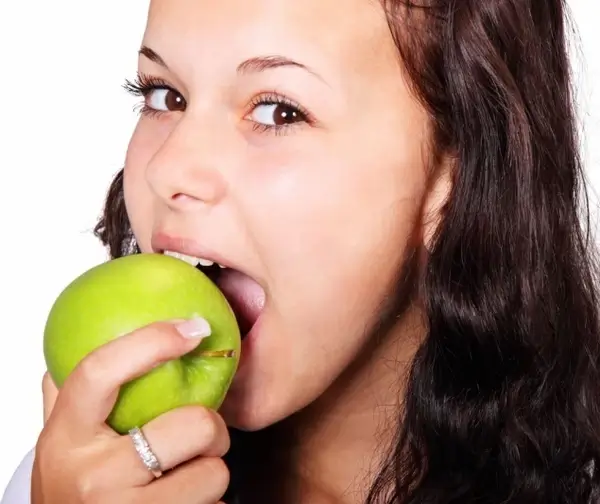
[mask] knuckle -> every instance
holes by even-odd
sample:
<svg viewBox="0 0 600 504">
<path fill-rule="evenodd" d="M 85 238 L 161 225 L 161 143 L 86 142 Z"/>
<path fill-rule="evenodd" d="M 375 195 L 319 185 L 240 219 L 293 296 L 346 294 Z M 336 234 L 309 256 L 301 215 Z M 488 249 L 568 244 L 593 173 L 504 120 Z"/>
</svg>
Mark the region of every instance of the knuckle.
<svg viewBox="0 0 600 504">
<path fill-rule="evenodd" d="M 83 473 L 80 473 L 76 479 L 74 485 L 75 490 L 81 501 L 87 504 L 88 503 L 98 502 L 99 496 L 96 490 L 97 489 L 95 480 L 93 475 L 93 471 L 88 470 Z"/>
<path fill-rule="evenodd" d="M 106 367 L 102 365 L 101 358 L 97 352 L 92 352 L 81 360 L 72 374 L 71 373 L 72 380 L 77 380 L 78 384 L 85 389 L 88 390 L 94 387 L 94 385 L 100 382 L 104 379 L 105 371 L 104 371 Z"/>
<path fill-rule="evenodd" d="M 215 438 L 218 434 L 218 430 L 213 413 L 207 407 L 198 406 L 191 409 L 192 416 L 191 420 L 201 433 L 202 437 L 208 442 Z"/>
<path fill-rule="evenodd" d="M 197 445 L 202 450 L 209 450 L 213 452 L 216 450 L 221 450 L 221 446 L 224 446 L 224 451 L 228 451 L 229 438 L 225 427 L 216 413 L 208 408 L 202 407 L 194 407 L 192 412 L 192 418 L 189 419 L 189 425 L 194 425 L 197 437 Z"/>
<path fill-rule="evenodd" d="M 200 455 L 213 446 L 219 435 L 219 429 L 214 417 L 216 416 L 208 409 L 202 406 L 194 405 L 184 406 L 172 412 L 173 418 L 171 429 L 176 429 L 178 432 L 180 428 L 185 427 L 192 438 L 191 443 L 196 447 L 195 452 Z"/>
<path fill-rule="evenodd" d="M 209 475 L 207 481 L 211 481 L 211 483 L 216 492 L 220 495 L 225 494 L 230 482 L 230 475 L 229 470 L 225 462 L 220 458 L 213 457 L 204 459 L 205 470 Z"/>
<path fill-rule="evenodd" d="M 75 489 L 80 501 L 86 504 L 90 504 L 103 503 L 107 502 L 107 486 L 109 483 L 107 480 L 107 471 L 102 462 L 98 461 L 79 465 L 73 468 L 77 473 L 75 483 Z"/>
</svg>

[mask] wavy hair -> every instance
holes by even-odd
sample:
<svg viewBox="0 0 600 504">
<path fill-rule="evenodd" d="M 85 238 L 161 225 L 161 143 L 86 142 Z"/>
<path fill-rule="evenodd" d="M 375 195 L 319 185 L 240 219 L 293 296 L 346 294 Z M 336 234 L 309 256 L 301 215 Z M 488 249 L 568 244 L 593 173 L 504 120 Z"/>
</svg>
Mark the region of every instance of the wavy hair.
<svg viewBox="0 0 600 504">
<path fill-rule="evenodd" d="M 418 286 L 429 330 L 412 363 L 397 436 L 368 494 L 367 504 L 549 504 L 587 504 L 599 495 L 600 421 L 600 332 L 595 254 L 589 231 L 589 208 L 579 152 L 568 45 L 570 24 L 565 0 L 382 0 L 398 50 L 417 96 L 430 113 L 436 154 L 454 159 L 453 186 Z M 125 210 L 121 171 L 112 183 L 96 233 L 116 258 L 135 249 Z"/>
</svg>

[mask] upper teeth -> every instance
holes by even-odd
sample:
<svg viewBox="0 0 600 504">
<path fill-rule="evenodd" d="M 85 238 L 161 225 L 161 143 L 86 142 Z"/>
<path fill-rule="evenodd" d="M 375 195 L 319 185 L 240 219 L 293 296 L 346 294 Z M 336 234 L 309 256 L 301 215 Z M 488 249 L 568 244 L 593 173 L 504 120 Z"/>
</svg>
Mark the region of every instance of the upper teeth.
<svg viewBox="0 0 600 504">
<path fill-rule="evenodd" d="M 199 264 L 206 267 L 214 265 L 214 261 L 202 258 L 200 258 L 177 252 L 166 250 L 165 249 L 164 254 L 184 261 L 196 267 Z M 222 265 L 217 263 L 221 268 L 226 268 Z"/>
</svg>

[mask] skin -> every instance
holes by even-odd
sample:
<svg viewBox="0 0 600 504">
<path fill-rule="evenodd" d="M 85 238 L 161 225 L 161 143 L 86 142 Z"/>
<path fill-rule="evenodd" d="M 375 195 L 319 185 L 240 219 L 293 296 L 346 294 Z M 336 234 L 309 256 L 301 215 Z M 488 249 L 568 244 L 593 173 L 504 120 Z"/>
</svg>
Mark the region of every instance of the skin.
<svg viewBox="0 0 600 504">
<path fill-rule="evenodd" d="M 200 240 L 204 246 L 243 266 L 268 292 L 260 335 L 255 340 L 250 363 L 239 373 L 224 414 L 232 425 L 250 430 L 264 427 L 309 404 L 322 394 L 364 349 L 381 302 L 392 287 L 420 209 L 427 182 L 424 146 L 427 130 L 426 114 L 409 93 L 381 8 L 364 0 L 353 0 L 343 6 L 345 15 L 338 19 L 339 4 L 333 1 L 289 2 L 229 0 L 225 2 L 153 1 L 143 44 L 159 54 L 171 70 L 140 56 L 139 71 L 165 80 L 182 93 L 188 104 L 185 112 L 170 112 L 141 119 L 131 140 L 125 167 L 125 196 L 132 227 L 142 251 L 150 251 L 153 231 Z M 252 101 L 271 88 L 311 111 L 318 124 L 298 123 L 279 132 L 255 130 L 253 119 L 273 121 L 269 105 L 253 106 Z M 320 78 L 303 69 L 287 67 L 238 75 L 235 67 L 250 57 L 279 54 L 310 67 Z M 155 93 L 153 103 L 165 107 L 165 98 Z"/>
<path fill-rule="evenodd" d="M 197 241 L 244 269 L 265 288 L 267 297 L 259 331 L 220 412 L 226 424 L 245 430 L 258 430 L 278 422 L 295 435 L 286 447 L 279 447 L 288 457 L 285 475 L 266 467 L 267 477 L 280 481 L 285 502 L 361 502 L 368 470 L 381 454 L 380 444 L 392 432 L 380 429 L 397 411 L 402 389 L 402 373 L 424 331 L 417 305 L 406 307 L 399 316 L 384 312 L 395 295 L 406 255 L 424 245 L 433 231 L 437 210 L 448 193 L 447 169 L 431 166 L 428 114 L 411 93 L 380 4 L 363 0 L 347 0 L 343 5 L 333 0 L 222 0 L 152 0 L 142 45 L 153 50 L 161 59 L 140 55 L 139 72 L 166 81 L 186 102 L 182 110 L 172 107 L 179 95 L 153 92 L 145 102 L 160 113 L 143 114 L 131 139 L 125 166 L 125 200 L 133 231 L 143 252 L 152 251 L 152 235 L 158 232 Z M 71 401 L 60 397 L 99 397 L 97 381 L 84 379 L 103 363 L 92 354 L 92 364 L 63 387 L 44 433 L 38 473 L 49 472 L 57 438 L 75 413 Z M 181 430 L 148 426 L 147 436 L 163 457 L 184 460 Z M 274 107 L 256 101 L 273 98 L 273 89 L 308 115 L 276 130 L 271 127 Z M 204 414 L 202 422 L 187 420 L 178 427 L 187 433 L 212 427 L 210 437 L 219 448 L 208 454 L 220 460 L 228 435 L 219 420 Z M 265 69 L 235 70 L 249 58 L 279 55 L 301 64 Z M 69 482 L 82 480 L 86 464 L 80 460 L 78 469 L 44 493 L 65 497 Z M 206 492 L 207 478 L 196 477 L 195 498 Z M 127 473 L 127 461 L 118 466 L 103 465 L 102 471 Z M 114 373 L 117 352 L 109 348 L 107 358 Z M 125 361 L 123 374 L 140 372 Z M 146 489 L 169 481 L 164 477 L 146 485 Z M 376 323 L 383 321 L 390 331 L 376 331 Z M 196 462 L 211 458 L 200 450 Z M 165 425 L 178 424 L 171 414 Z M 155 351 L 144 365 L 158 358 Z M 182 349 L 169 347 L 170 355 Z M 46 400 L 49 412 L 53 398 Z"/>
</svg>

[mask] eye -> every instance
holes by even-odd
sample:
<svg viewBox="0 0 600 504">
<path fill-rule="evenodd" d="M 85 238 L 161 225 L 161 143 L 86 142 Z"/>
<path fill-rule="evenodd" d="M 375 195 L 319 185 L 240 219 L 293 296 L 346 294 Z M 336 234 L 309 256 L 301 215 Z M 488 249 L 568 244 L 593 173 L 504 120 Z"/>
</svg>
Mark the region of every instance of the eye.
<svg viewBox="0 0 600 504">
<path fill-rule="evenodd" d="M 306 121 L 306 116 L 296 107 L 286 103 L 268 102 L 264 102 L 256 105 L 254 109 L 250 114 L 250 118 L 257 123 L 267 126 L 284 126 Z"/>
<path fill-rule="evenodd" d="M 186 107 L 186 102 L 183 96 L 174 90 L 167 88 L 156 88 L 149 90 L 145 97 L 145 104 L 149 109 L 157 111 L 184 111 Z"/>
<path fill-rule="evenodd" d="M 245 119 L 253 123 L 255 131 L 260 131 L 265 132 L 270 131 L 280 134 L 287 133 L 292 128 L 301 127 L 303 122 L 312 127 L 316 122 L 311 113 L 301 105 L 275 90 L 268 93 L 254 97 L 251 102 L 252 107 L 245 117 Z"/>
<path fill-rule="evenodd" d="M 126 80 L 124 86 L 125 90 L 134 96 L 143 97 L 140 109 L 141 114 L 153 117 L 165 112 L 178 111 L 184 111 L 187 106 L 185 98 L 173 87 L 163 79 L 141 73 L 138 73 L 134 81 Z"/>
</svg>

